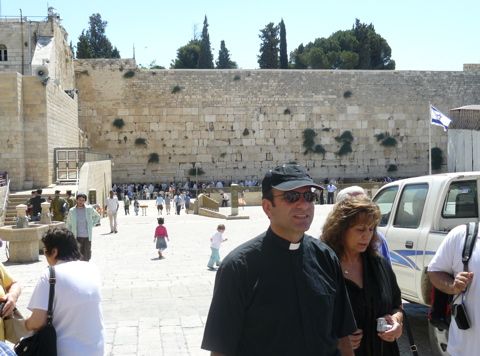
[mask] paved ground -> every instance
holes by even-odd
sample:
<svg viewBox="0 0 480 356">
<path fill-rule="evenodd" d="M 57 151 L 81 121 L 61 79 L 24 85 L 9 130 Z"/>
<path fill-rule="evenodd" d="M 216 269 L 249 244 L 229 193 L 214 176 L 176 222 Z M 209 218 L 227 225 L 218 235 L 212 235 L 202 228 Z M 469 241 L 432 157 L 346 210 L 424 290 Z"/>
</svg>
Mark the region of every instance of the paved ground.
<svg viewBox="0 0 480 356">
<path fill-rule="evenodd" d="M 209 353 L 200 349 L 201 340 L 211 298 L 216 272 L 209 271 L 206 266 L 210 254 L 209 239 L 221 222 L 225 224 L 228 241 L 223 244 L 220 252 L 222 257 L 239 244 L 259 234 L 267 228 L 268 220 L 259 206 L 240 209 L 240 214 L 251 216 L 248 220 L 223 220 L 185 214 L 183 210 L 181 215 L 165 215 L 170 241 L 163 260 L 158 259 L 153 240 L 157 214 L 153 201 L 148 201 L 147 216 L 135 216 L 132 207 L 131 215 L 125 216 L 123 210 L 118 213 L 118 234 L 109 234 L 110 229 L 108 219 L 102 219 L 101 226 L 94 228 L 92 262 L 99 266 L 103 280 L 102 292 L 103 298 L 102 304 L 107 332 L 106 355 L 208 355 Z M 23 293 L 18 303 L 21 311 L 28 315 L 26 306 L 41 270 L 46 267 L 45 257 L 41 256 L 39 262 L 28 264 L 6 264 L 23 286 Z M 427 310 L 424 306 L 406 304 L 414 330 L 414 334 L 421 355 L 430 355 L 426 317 Z M 309 234 L 318 236 L 330 206 L 316 206 L 316 216 Z M 410 355 L 407 338 L 403 336 L 400 342 L 403 355 Z M 0 260 L 6 261 L 4 248 L 0 248 Z M 230 208 L 221 208 L 221 213 L 230 214 Z"/>
</svg>

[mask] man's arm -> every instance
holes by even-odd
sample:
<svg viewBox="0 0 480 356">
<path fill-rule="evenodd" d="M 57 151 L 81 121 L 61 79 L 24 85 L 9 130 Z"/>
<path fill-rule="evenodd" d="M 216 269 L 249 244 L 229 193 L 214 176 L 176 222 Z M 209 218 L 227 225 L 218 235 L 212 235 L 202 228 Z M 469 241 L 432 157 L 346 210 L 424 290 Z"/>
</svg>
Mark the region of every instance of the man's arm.
<svg viewBox="0 0 480 356">
<path fill-rule="evenodd" d="M 428 271 L 428 273 L 430 280 L 435 287 L 441 291 L 448 294 L 458 294 L 466 290 L 467 286 L 471 283 L 473 276 L 473 272 L 459 272 L 455 278 L 450 274 L 446 272 L 436 271 Z"/>
<path fill-rule="evenodd" d="M 338 342 L 338 348 L 341 353 L 342 356 L 354 356 L 353 349 L 349 336 L 345 336 L 347 337 L 340 338 Z"/>
</svg>

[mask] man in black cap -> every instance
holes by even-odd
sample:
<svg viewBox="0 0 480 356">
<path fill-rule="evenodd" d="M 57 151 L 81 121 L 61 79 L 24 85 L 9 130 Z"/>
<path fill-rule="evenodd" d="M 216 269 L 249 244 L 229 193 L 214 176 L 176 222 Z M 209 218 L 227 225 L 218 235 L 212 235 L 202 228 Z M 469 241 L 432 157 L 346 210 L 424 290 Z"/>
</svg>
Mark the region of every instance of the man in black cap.
<svg viewBox="0 0 480 356">
<path fill-rule="evenodd" d="M 61 197 L 60 196 L 60 190 L 55 190 L 55 196 L 51 203 L 50 210 L 53 214 L 52 220 L 55 221 L 64 221 L 64 215 L 66 211 L 66 201 Z"/>
<path fill-rule="evenodd" d="M 262 208 L 271 221 L 267 231 L 233 250 L 223 261 L 217 273 L 212 301 L 205 329 L 202 348 L 211 351 L 211 355 L 322 355 L 326 356 L 353 355 L 349 335 L 357 330 L 347 294 L 339 262 L 333 251 L 321 241 L 305 234 L 313 221 L 315 192 L 311 188 L 318 188 L 304 168 L 294 164 L 285 164 L 267 172 L 262 182 Z"/>
</svg>

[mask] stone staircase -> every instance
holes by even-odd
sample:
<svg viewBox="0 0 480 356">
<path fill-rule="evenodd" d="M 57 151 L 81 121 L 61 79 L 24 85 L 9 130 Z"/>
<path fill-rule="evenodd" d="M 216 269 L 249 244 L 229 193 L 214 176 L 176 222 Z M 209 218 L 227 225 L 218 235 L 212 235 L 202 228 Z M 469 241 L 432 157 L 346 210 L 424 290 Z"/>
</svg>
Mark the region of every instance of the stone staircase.
<svg viewBox="0 0 480 356">
<path fill-rule="evenodd" d="M 8 200 L 6 217 L 4 225 L 7 226 L 16 225 L 16 221 L 15 219 L 17 214 L 16 207 L 18 205 L 22 204 L 26 204 L 27 200 L 31 197 L 31 194 L 10 194 Z"/>
</svg>

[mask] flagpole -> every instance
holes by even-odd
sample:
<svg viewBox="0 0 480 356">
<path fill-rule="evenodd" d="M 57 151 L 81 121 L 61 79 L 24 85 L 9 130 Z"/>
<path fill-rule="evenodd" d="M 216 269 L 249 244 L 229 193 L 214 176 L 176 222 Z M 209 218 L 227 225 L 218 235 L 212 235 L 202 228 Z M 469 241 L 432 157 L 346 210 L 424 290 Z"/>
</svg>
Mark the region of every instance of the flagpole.
<svg viewBox="0 0 480 356">
<path fill-rule="evenodd" d="M 429 130 L 429 153 L 428 151 L 429 156 L 429 160 L 428 165 L 429 163 L 429 175 L 431 175 L 432 174 L 431 169 L 431 127 L 432 125 L 431 120 L 432 122 L 431 115 L 431 104 L 429 101 L 429 106 L 428 110 L 429 114 L 429 120 L 428 124 Z"/>
</svg>

